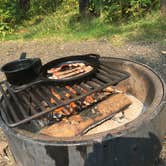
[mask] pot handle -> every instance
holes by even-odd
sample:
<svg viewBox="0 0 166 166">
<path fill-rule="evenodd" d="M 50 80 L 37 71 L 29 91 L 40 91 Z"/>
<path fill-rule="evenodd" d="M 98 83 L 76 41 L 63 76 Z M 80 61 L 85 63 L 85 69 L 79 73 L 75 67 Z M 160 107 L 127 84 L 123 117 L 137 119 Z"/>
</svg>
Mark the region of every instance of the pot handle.
<svg viewBox="0 0 166 166">
<path fill-rule="evenodd" d="M 22 52 L 20 56 L 20 59 L 26 59 L 27 53 L 26 52 Z"/>
<path fill-rule="evenodd" d="M 91 53 L 92 54 L 87 54 L 85 55 L 86 57 L 95 58 L 97 61 L 100 57 L 100 55 Z"/>
</svg>

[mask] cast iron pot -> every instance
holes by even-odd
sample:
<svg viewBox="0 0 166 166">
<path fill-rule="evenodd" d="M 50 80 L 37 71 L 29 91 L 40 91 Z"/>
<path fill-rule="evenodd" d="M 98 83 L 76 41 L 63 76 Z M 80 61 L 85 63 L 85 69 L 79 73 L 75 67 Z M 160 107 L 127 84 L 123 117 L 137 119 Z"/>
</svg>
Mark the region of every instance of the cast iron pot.
<svg viewBox="0 0 166 166">
<path fill-rule="evenodd" d="M 7 80 L 7 81 L 13 85 L 22 85 L 30 82 L 35 79 L 35 78 L 39 76 L 40 73 L 42 68 L 42 64 L 40 58 L 26 58 L 26 53 L 22 53 L 20 57 L 20 59 L 13 61 L 8 63 L 3 66 L 2 65 L 1 71 L 5 73 Z"/>
</svg>

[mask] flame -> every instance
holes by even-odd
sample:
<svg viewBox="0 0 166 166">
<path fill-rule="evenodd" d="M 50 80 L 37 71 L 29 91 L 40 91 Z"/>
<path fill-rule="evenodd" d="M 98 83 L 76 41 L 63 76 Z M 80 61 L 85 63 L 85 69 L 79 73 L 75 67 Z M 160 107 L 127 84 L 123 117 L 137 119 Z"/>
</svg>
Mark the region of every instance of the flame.
<svg viewBox="0 0 166 166">
<path fill-rule="evenodd" d="M 85 99 L 85 101 L 89 103 L 93 103 L 94 101 L 93 97 L 92 96 L 91 94 L 89 97 L 88 95 Z"/>
<path fill-rule="evenodd" d="M 72 102 L 68 105 L 72 108 L 76 108 L 77 106 L 75 102 Z"/>
<path fill-rule="evenodd" d="M 52 98 L 50 98 L 51 105 L 52 104 L 56 104 L 56 101 Z"/>
<path fill-rule="evenodd" d="M 84 100 L 76 103 L 77 102 L 72 102 L 68 104 L 68 105 L 64 107 L 60 107 L 60 108 L 54 110 L 53 113 L 57 114 L 68 115 L 72 113 L 76 112 L 77 108 L 81 108 L 80 109 L 84 107 L 85 108 L 84 106 L 88 106 L 94 103 L 98 100 L 102 99 L 102 94 L 98 92 L 97 92 L 95 93 L 94 93 L 88 96 L 86 96 Z M 62 98 L 52 87 L 50 90 L 52 95 L 56 97 L 58 100 L 62 100 Z M 76 95 L 77 94 L 76 90 L 71 87 L 72 86 L 66 85 L 65 88 L 69 90 L 72 93 Z M 112 87 L 108 87 L 103 90 L 105 92 L 107 92 L 112 93 L 113 91 Z M 82 91 L 82 93 L 87 93 L 87 90 L 86 90 L 81 87 L 77 85 L 74 85 Z M 54 98 L 53 99 L 51 96 L 50 101 L 52 104 L 57 104 L 57 103 Z M 65 93 L 65 95 L 67 98 L 71 98 L 72 97 L 70 93 Z"/>
<path fill-rule="evenodd" d="M 68 85 L 65 86 L 66 88 L 67 89 L 72 93 L 75 94 L 77 94 L 77 93 L 73 88 Z"/>
<path fill-rule="evenodd" d="M 54 89 L 51 88 L 51 92 L 57 99 L 61 100 L 61 96 L 57 93 L 56 93 Z"/>
</svg>

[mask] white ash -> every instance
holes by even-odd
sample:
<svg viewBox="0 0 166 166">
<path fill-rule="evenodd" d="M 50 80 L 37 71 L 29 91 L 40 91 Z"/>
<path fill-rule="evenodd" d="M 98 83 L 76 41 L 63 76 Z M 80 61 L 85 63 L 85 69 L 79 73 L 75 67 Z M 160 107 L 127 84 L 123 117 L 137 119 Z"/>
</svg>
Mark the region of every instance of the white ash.
<svg viewBox="0 0 166 166">
<path fill-rule="evenodd" d="M 143 108 L 143 103 L 141 102 L 135 97 L 131 95 L 127 95 L 127 96 L 132 102 L 132 104 L 126 109 L 124 111 L 117 114 L 111 119 L 92 129 L 85 134 L 88 135 L 89 135 L 98 133 L 106 131 L 117 128 L 130 122 L 137 118 L 142 112 Z"/>
</svg>

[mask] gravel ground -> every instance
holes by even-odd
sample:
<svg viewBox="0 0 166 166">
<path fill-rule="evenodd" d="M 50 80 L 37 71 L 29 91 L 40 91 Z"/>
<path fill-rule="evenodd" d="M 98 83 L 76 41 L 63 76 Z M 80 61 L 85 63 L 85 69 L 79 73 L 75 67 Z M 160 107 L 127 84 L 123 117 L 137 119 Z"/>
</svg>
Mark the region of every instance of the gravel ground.
<svg viewBox="0 0 166 166">
<path fill-rule="evenodd" d="M 40 57 L 44 63 L 50 60 L 60 57 L 65 56 L 82 54 L 91 53 L 96 53 L 102 56 L 112 56 L 126 58 L 142 62 L 150 66 L 160 74 L 166 82 L 166 45 L 161 45 L 158 43 L 128 43 L 121 46 L 114 46 L 110 43 L 105 40 L 96 41 L 74 42 L 60 43 L 56 43 L 52 40 L 44 40 L 40 41 L 30 41 L 24 42 L 20 41 L 10 42 L 0 42 L 0 64 L 3 64 L 7 62 L 18 58 L 21 52 L 27 52 L 28 57 Z M 6 143 L 6 140 L 1 130 L 0 133 L 0 166 L 15 166 L 10 152 Z M 163 144 L 163 151 L 161 157 L 166 159 L 166 140 Z M 158 165 L 162 166 L 166 165 L 166 161 L 164 165 L 164 160 L 160 160 Z M 3 78 L 3 74 L 0 74 L 0 80 L 4 79 Z"/>
</svg>

